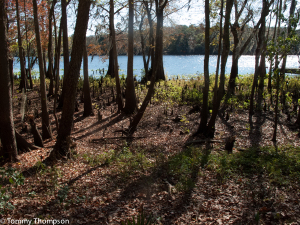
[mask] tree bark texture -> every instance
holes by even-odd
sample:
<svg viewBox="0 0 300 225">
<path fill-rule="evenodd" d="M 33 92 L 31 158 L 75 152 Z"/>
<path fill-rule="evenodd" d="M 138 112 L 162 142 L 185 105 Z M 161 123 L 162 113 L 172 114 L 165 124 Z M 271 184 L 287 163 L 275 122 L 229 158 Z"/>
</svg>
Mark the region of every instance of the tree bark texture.
<svg viewBox="0 0 300 225">
<path fill-rule="evenodd" d="M 114 62 L 114 49 L 116 46 L 115 37 L 112 36 L 115 35 L 114 28 L 114 2 L 111 0 L 110 1 L 110 5 L 109 18 L 109 22 L 110 38 L 111 46 L 110 44 L 109 57 L 109 64 L 108 68 L 107 75 L 110 75 L 110 77 L 114 78 L 116 73 L 114 67 L 115 69 Z"/>
<path fill-rule="evenodd" d="M 25 68 L 23 50 L 22 44 L 22 40 L 20 28 L 21 24 L 20 26 L 19 8 L 18 0 L 16 0 L 16 9 L 17 21 L 18 39 L 19 56 L 20 60 L 21 76 L 21 78 L 20 87 L 18 88 L 23 89 L 23 87 L 26 93 L 26 86 L 27 82 Z"/>
<path fill-rule="evenodd" d="M 84 46 L 83 54 L 83 58 L 84 64 L 83 62 L 84 72 L 84 84 L 83 88 L 84 96 L 84 112 L 83 116 L 89 116 L 94 114 L 93 112 L 91 96 L 90 95 L 89 77 L 88 72 L 88 56 L 86 44 Z"/>
<path fill-rule="evenodd" d="M 201 113 L 201 118 L 199 127 L 197 133 L 203 133 L 205 132 L 207 127 L 208 113 L 208 103 L 209 83 L 209 58 L 210 40 L 209 36 L 210 30 L 210 15 L 209 0 L 205 0 L 205 49 L 204 68 L 204 78 L 205 84 L 203 92 L 203 103 Z"/>
<path fill-rule="evenodd" d="M 51 5 L 49 12 L 49 34 L 48 51 L 48 69 L 47 73 L 50 80 L 49 88 L 48 93 L 49 96 L 52 96 L 53 94 L 54 83 L 53 82 L 53 59 L 52 42 L 52 19 L 54 12 L 54 7 L 56 3 L 56 0 L 54 0 Z"/>
<path fill-rule="evenodd" d="M 9 70 L 8 45 L 6 25 L 6 15 L 5 6 L 6 0 L 0 0 L 0 44 L 1 42 L 0 49 L 0 66 L 1 70 L 0 81 L 0 88 L 1 92 L 0 99 L 0 137 L 2 145 L 2 150 L 1 154 L 5 160 L 12 161 L 17 161 L 17 147 L 16 143 L 14 125 L 12 107 L 12 87 Z"/>
<path fill-rule="evenodd" d="M 34 0 L 33 1 L 34 22 L 36 37 L 36 42 L 38 54 L 39 61 L 40 79 L 40 87 L 41 97 L 42 117 L 42 135 L 43 139 L 53 138 L 52 137 L 52 135 L 50 123 L 47 105 L 46 87 L 45 84 L 45 72 L 44 68 L 42 52 L 40 34 L 39 29 L 39 25 L 37 7 L 37 2 L 38 1 Z"/>
<path fill-rule="evenodd" d="M 64 85 L 65 91 L 65 96 L 64 100 L 60 126 L 58 132 L 57 141 L 54 149 L 52 152 L 52 156 L 59 157 L 59 155 L 63 156 L 67 156 L 69 152 L 68 138 L 70 137 L 73 123 L 73 118 L 75 106 L 76 95 L 76 91 L 80 72 L 81 62 L 82 62 L 83 48 L 85 44 L 86 33 L 89 16 L 89 10 L 91 2 L 88 0 L 79 0 L 78 11 L 75 29 L 70 64 L 65 78 L 68 85 Z"/>
<path fill-rule="evenodd" d="M 64 97 L 65 95 L 64 84 L 66 84 L 66 75 L 68 71 L 69 65 L 69 52 L 68 35 L 67 16 L 66 7 L 67 9 L 67 4 L 66 0 L 62 0 L 61 2 L 62 16 L 62 22 L 63 40 L 63 46 L 64 64 L 64 70 L 63 87 L 61 97 L 59 103 L 58 108 L 62 108 L 63 107 Z"/>
<path fill-rule="evenodd" d="M 219 87 L 217 95 L 217 98 L 215 98 L 215 102 L 213 104 L 213 112 L 208 124 L 208 131 L 207 135 L 209 136 L 213 136 L 214 135 L 215 127 L 215 123 L 218 111 L 219 111 L 220 104 L 222 99 L 224 95 L 225 74 L 226 65 L 230 49 L 230 41 L 229 37 L 230 29 L 229 31 L 230 19 L 231 12 L 233 5 L 233 1 L 235 0 L 228 0 L 226 3 L 226 10 L 225 8 L 226 13 L 225 16 L 223 40 L 223 48 L 221 62 L 221 67 L 220 80 Z"/>
<path fill-rule="evenodd" d="M 118 62 L 117 51 L 115 34 L 114 21 L 114 17 L 109 18 L 113 21 L 110 22 L 114 25 L 111 26 L 112 37 L 111 35 L 112 41 L 112 45 L 114 45 L 113 49 L 113 53 L 114 67 L 116 83 L 116 91 L 117 93 L 116 100 L 118 107 L 118 111 L 124 110 L 123 109 L 123 102 L 121 93 L 121 89 L 119 76 L 118 69 Z M 114 15 L 114 1 L 112 0 L 110 0 L 111 14 Z"/>
<path fill-rule="evenodd" d="M 156 80 L 163 80 L 167 79 L 165 77 L 163 65 L 163 17 L 164 9 L 166 5 L 168 2 L 168 0 L 162 1 L 164 0 L 155 0 L 156 8 L 157 25 L 156 32 L 155 54 L 155 57 L 153 63 L 156 65 L 153 65 L 153 68 L 156 68 Z"/>
<path fill-rule="evenodd" d="M 134 2 L 133 0 L 129 0 L 128 2 L 129 6 L 129 20 L 128 41 L 128 59 L 127 76 L 126 87 L 125 106 L 124 111 L 129 114 L 132 114 L 137 109 L 136 98 L 134 82 L 133 73 L 133 29 L 134 9 Z"/>
</svg>

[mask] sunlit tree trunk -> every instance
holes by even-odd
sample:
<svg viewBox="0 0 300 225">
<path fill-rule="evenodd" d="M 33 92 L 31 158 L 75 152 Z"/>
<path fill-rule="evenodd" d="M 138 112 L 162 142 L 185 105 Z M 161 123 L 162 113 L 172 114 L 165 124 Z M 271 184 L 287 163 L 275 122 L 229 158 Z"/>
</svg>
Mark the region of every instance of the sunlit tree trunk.
<svg viewBox="0 0 300 225">
<path fill-rule="evenodd" d="M 0 83 L 0 88 L 1 92 L 0 99 L 0 137 L 2 145 L 2 150 L 1 155 L 4 159 L 12 162 L 18 160 L 17 155 L 17 149 L 15 135 L 13 116 L 12 107 L 12 87 L 9 70 L 8 45 L 6 23 L 7 23 L 6 18 L 6 11 L 5 7 L 6 1 L 2 0 L 0 2 L 0 44 L 1 42 L 0 49 L 0 66 L 1 70 Z"/>
<path fill-rule="evenodd" d="M 135 91 L 133 73 L 133 32 L 134 6 L 134 2 L 133 0 L 129 0 L 128 2 L 129 6 L 129 19 L 128 40 L 128 59 L 127 76 L 126 87 L 125 106 L 124 111 L 129 114 L 132 114 L 137 108 Z"/>
<path fill-rule="evenodd" d="M 49 117 L 47 105 L 47 100 L 45 82 L 45 72 L 44 68 L 42 52 L 40 36 L 39 23 L 38 18 L 37 5 L 37 1 L 33 0 L 33 4 L 34 22 L 36 37 L 36 41 L 38 56 L 39 60 L 40 80 L 41 103 L 42 111 L 42 135 L 43 139 L 52 138 L 52 134 Z"/>
</svg>

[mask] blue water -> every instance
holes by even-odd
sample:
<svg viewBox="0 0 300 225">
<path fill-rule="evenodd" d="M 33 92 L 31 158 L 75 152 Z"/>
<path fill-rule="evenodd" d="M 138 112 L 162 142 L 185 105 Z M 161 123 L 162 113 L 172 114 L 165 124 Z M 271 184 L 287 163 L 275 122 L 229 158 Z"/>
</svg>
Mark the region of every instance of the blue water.
<svg viewBox="0 0 300 225">
<path fill-rule="evenodd" d="M 168 78 L 171 78 L 178 75 L 187 77 L 190 75 L 196 75 L 203 74 L 204 70 L 203 68 L 204 60 L 204 56 L 202 55 L 180 56 L 166 55 L 163 57 L 165 73 Z M 89 56 L 89 75 L 92 75 L 96 77 L 100 76 L 99 71 L 95 71 L 103 68 L 107 71 L 108 65 L 108 60 L 98 56 Z M 239 60 L 239 74 L 243 75 L 252 74 L 254 73 L 255 63 L 255 56 L 242 56 Z M 134 56 L 134 75 L 136 75 L 138 79 L 142 76 L 143 63 L 142 56 Z M 118 56 L 119 68 L 120 70 L 119 75 L 124 74 L 126 77 L 127 69 L 127 56 Z M 299 60 L 298 56 L 293 55 L 287 57 L 287 63 L 286 67 L 291 68 L 299 68 Z M 209 73 L 213 74 L 216 72 L 217 56 L 211 56 L 209 63 Z M 231 65 L 232 61 L 232 57 L 229 55 L 226 67 L 226 74 L 230 74 Z M 15 59 L 14 64 L 14 72 L 16 73 L 20 71 L 19 67 L 19 63 L 16 57 Z M 63 58 L 61 58 L 60 65 L 61 70 L 59 75 L 63 75 Z M 38 65 L 36 64 L 33 69 L 38 72 Z M 81 76 L 83 72 L 81 68 Z M 269 65 L 267 62 L 267 68 Z"/>
</svg>

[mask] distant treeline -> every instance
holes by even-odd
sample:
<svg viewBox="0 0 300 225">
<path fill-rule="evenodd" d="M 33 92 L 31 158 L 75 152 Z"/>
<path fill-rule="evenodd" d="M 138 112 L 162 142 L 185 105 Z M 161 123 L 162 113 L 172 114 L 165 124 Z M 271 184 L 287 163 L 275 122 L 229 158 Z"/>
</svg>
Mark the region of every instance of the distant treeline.
<svg viewBox="0 0 300 225">
<path fill-rule="evenodd" d="M 191 25 L 189 26 L 183 25 L 179 25 L 172 27 L 164 27 L 164 51 L 163 49 L 165 55 L 204 55 L 205 48 L 204 33 L 205 26 L 202 23 L 198 26 Z M 90 50 L 89 53 L 92 54 L 99 54 L 104 55 L 108 54 L 110 46 L 109 38 L 109 34 L 103 34 L 96 36 L 91 36 L 87 37 L 87 44 Z M 218 49 L 219 27 L 216 25 L 211 28 L 210 41 L 210 55 L 218 55 Z M 127 55 L 127 32 L 120 32 L 117 36 L 118 54 L 121 55 Z M 142 55 L 141 40 L 140 36 L 139 31 L 135 31 L 134 38 L 134 55 Z M 257 46 L 257 42 L 255 36 L 245 51 L 243 55 L 254 55 Z M 245 38 L 253 32 L 253 28 L 249 27 L 246 27 Z M 270 28 L 269 35 L 269 40 L 273 36 L 273 32 L 274 28 Z M 294 50 L 293 54 L 297 54 L 299 52 L 300 46 L 297 46 L 296 50 Z M 146 36 L 148 31 L 143 31 Z M 296 32 L 300 35 L 300 29 Z M 233 44 L 233 36 L 231 40 Z M 232 52 L 232 47 L 231 49 L 230 55 Z"/>
</svg>

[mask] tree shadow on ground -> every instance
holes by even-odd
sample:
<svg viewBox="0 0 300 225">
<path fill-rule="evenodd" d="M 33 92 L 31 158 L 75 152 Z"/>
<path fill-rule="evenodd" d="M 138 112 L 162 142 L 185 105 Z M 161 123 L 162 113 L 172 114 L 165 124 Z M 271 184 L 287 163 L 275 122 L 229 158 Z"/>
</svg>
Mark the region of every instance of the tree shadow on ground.
<svg viewBox="0 0 300 225">
<path fill-rule="evenodd" d="M 79 140 L 87 137 L 91 135 L 96 132 L 98 132 L 111 126 L 125 119 L 127 117 L 123 114 L 119 114 L 118 116 L 111 120 L 109 119 L 113 117 L 112 116 L 108 118 L 105 119 L 105 121 L 110 121 L 107 124 L 103 125 L 102 126 L 95 129 L 86 133 L 87 134 L 84 134 L 78 137 L 76 137 L 76 140 Z M 91 126 L 92 127 L 98 125 L 99 125 L 99 123 L 96 123 Z M 102 123 L 102 120 L 100 124 L 103 124 L 105 122 L 103 121 Z"/>
<path fill-rule="evenodd" d="M 257 112 L 259 113 L 255 114 L 256 120 L 253 124 L 253 116 L 249 117 L 249 126 L 250 124 L 249 136 L 250 142 L 252 147 L 258 147 L 260 144 L 262 135 L 261 132 L 261 128 L 264 123 L 265 123 L 266 119 L 266 115 L 261 112 Z"/>
<path fill-rule="evenodd" d="M 191 152 L 189 148 L 187 148 L 167 159 L 165 157 L 152 168 L 150 173 L 146 175 L 142 175 L 134 179 L 124 179 L 122 172 L 113 176 L 111 175 L 107 178 L 110 183 L 105 189 L 100 191 L 103 195 L 111 193 L 117 189 L 121 188 L 121 192 L 119 193 L 118 197 L 108 202 L 100 208 L 89 209 L 83 210 L 86 218 L 100 210 L 103 216 L 93 221 L 96 223 L 96 221 L 105 223 L 110 216 L 115 213 L 116 210 L 124 207 L 124 202 L 134 202 L 136 198 L 144 202 L 145 213 L 150 214 L 149 208 L 151 207 L 151 204 L 159 204 L 162 209 L 158 212 L 153 213 L 155 218 L 165 215 L 164 220 L 164 224 L 173 224 L 174 221 L 188 210 L 186 206 L 190 204 L 192 191 L 193 193 L 194 185 L 198 179 L 198 173 L 200 164 L 192 166 L 188 172 L 189 182 L 182 193 L 175 199 L 170 188 L 176 185 L 176 178 L 171 178 L 170 173 L 170 165 L 177 166 L 179 167 L 185 163 L 184 158 L 190 156 Z M 89 169 L 85 172 L 66 182 L 65 185 L 69 187 L 76 185 L 83 177 L 109 165 L 106 161 L 105 163 Z M 36 210 L 34 214 L 38 216 L 44 213 L 59 203 L 60 199 L 58 194 L 56 197 L 45 205 L 41 206 L 39 210 Z M 152 202 L 151 196 L 159 194 L 157 193 L 164 193 L 164 198 L 158 202 Z M 74 218 L 78 218 L 78 212 L 69 214 L 69 219 Z M 94 193 L 90 189 L 89 194 L 89 197 L 98 196 L 100 192 Z M 89 221 L 85 224 L 91 224 Z"/>
</svg>

